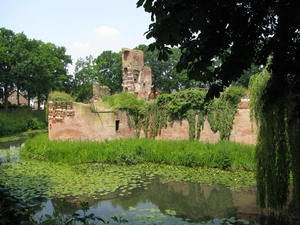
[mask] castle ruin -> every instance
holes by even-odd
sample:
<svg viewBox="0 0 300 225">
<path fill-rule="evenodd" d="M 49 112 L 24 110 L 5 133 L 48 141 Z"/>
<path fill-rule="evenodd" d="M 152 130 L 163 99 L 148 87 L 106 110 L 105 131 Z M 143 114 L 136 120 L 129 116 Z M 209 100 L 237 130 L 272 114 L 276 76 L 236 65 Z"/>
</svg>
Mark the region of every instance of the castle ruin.
<svg viewBox="0 0 300 225">
<path fill-rule="evenodd" d="M 122 48 L 122 78 L 123 82 L 122 84 L 124 92 L 132 93 L 136 95 L 137 98 L 142 99 L 148 100 L 151 91 L 152 81 L 152 75 L 150 67 L 144 65 L 144 55 L 143 51 L 139 50 L 133 50 L 126 48 Z"/>
</svg>

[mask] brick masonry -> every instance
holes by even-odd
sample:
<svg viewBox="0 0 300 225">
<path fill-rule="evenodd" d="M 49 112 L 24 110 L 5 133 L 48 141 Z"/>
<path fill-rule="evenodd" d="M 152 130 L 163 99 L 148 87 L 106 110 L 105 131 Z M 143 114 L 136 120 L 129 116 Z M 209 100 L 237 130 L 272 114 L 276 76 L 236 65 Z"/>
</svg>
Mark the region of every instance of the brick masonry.
<svg viewBox="0 0 300 225">
<path fill-rule="evenodd" d="M 49 138 L 52 140 L 86 140 L 97 141 L 110 140 L 124 138 L 134 138 L 136 135 L 135 129 L 131 125 L 127 119 L 126 112 L 122 111 L 115 112 L 110 109 L 101 107 L 101 103 L 86 104 L 80 103 L 74 103 L 72 110 L 52 110 L 49 114 L 48 128 L 49 132 Z M 247 102 L 242 101 L 236 114 L 230 139 L 232 141 L 248 144 L 255 144 L 256 140 L 256 128 L 252 124 L 250 120 L 250 110 Z M 175 121 L 173 125 L 161 130 L 161 135 L 155 138 L 158 140 L 189 140 L 189 126 L 187 121 L 183 119 L 182 123 Z M 199 141 L 208 142 L 214 142 L 219 141 L 219 133 L 213 133 L 207 120 L 205 122 L 204 127 L 201 132 Z M 140 137 L 145 137 L 145 134 L 141 131 Z"/>
<path fill-rule="evenodd" d="M 143 51 L 139 50 L 133 50 L 126 48 L 122 48 L 122 81 L 123 91 L 126 92 L 135 94 L 140 99 L 148 100 L 151 91 L 152 79 L 152 73 L 150 67 L 144 65 L 144 55 Z"/>
</svg>

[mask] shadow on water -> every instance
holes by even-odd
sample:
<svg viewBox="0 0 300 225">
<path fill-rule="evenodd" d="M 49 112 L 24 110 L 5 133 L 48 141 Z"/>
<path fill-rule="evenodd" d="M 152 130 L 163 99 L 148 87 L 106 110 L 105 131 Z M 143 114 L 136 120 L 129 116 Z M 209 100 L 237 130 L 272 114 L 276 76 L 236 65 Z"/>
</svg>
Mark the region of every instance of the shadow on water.
<svg viewBox="0 0 300 225">
<path fill-rule="evenodd" d="M 98 200 L 84 196 L 77 198 L 70 197 L 63 199 L 55 199 L 49 200 L 41 211 L 36 214 L 37 219 L 44 214 L 53 214 L 53 212 L 59 210 L 59 206 L 62 201 L 66 201 L 69 203 L 64 206 L 61 212 L 66 215 L 71 215 L 80 209 L 80 202 L 88 202 L 90 207 L 88 211 L 102 218 L 108 218 L 113 215 L 122 215 L 132 224 L 138 220 L 149 220 L 149 218 L 155 218 L 155 223 L 164 221 L 173 224 L 177 224 L 198 223 L 212 220 L 215 218 L 229 218 L 233 217 L 250 221 L 257 220 L 258 212 L 255 202 L 255 191 L 251 190 L 240 192 L 232 192 L 228 187 L 221 185 L 202 185 L 198 183 L 188 182 L 174 182 L 162 183 L 160 178 L 157 176 L 152 179 L 145 179 L 144 185 L 128 190 L 124 187 L 112 193 L 103 196 Z"/>
</svg>

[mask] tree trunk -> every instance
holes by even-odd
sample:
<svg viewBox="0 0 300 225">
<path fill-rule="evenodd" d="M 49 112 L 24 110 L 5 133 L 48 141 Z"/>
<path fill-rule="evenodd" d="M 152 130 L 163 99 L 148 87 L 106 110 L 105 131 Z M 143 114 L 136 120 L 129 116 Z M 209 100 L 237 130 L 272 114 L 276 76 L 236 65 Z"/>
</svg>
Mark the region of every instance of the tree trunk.
<svg viewBox="0 0 300 225">
<path fill-rule="evenodd" d="M 4 110 L 7 111 L 8 111 L 8 98 L 9 96 L 8 91 L 8 87 L 5 83 L 4 90 Z"/>
<path fill-rule="evenodd" d="M 19 96 L 20 98 L 19 89 L 17 89 L 17 90 L 17 106 L 20 107 L 20 103 Z"/>
</svg>

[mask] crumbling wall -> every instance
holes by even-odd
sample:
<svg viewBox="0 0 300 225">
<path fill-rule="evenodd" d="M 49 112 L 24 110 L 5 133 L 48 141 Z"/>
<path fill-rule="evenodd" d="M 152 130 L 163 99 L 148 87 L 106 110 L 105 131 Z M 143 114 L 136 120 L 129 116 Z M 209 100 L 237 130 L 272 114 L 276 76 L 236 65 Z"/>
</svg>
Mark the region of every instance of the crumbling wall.
<svg viewBox="0 0 300 225">
<path fill-rule="evenodd" d="M 238 106 L 238 108 L 233 124 L 233 128 L 230 137 L 230 141 L 233 141 L 246 144 L 255 144 L 257 137 L 257 127 L 251 121 L 250 116 L 249 99 L 243 99 Z M 159 140 L 189 140 L 189 124 L 187 120 L 180 121 L 174 121 L 167 126 L 162 128 L 160 134 L 154 139 Z M 199 141 L 206 142 L 216 142 L 220 140 L 220 136 L 219 132 L 214 133 L 211 129 L 209 122 L 205 119 L 203 130 L 201 130 L 200 137 Z M 141 131 L 141 137 L 145 137 L 144 131 Z"/>
<path fill-rule="evenodd" d="M 147 100 L 150 94 L 152 82 L 152 73 L 150 68 L 144 65 L 144 53 L 140 50 L 133 50 L 126 48 L 122 48 L 122 75 L 123 81 L 122 85 L 123 87 L 123 91 L 126 92 L 135 94 L 138 98 Z"/>
<path fill-rule="evenodd" d="M 93 97 L 92 101 L 95 102 L 101 101 L 102 100 L 104 96 L 109 96 L 111 95 L 110 90 L 107 86 L 100 86 L 99 84 L 95 83 L 93 83 Z"/>
<path fill-rule="evenodd" d="M 63 119 L 58 121 L 56 118 L 56 120 L 50 119 L 48 122 L 48 134 L 50 140 L 77 140 L 100 141 L 109 140 L 121 138 L 131 138 L 135 137 L 135 131 L 128 122 L 127 117 L 125 112 L 121 111 L 116 112 L 111 110 L 98 107 L 91 108 L 91 104 L 75 103 L 74 102 L 73 107 L 74 112 L 73 116 L 67 116 Z M 57 109 L 54 110 L 57 112 Z"/>
<path fill-rule="evenodd" d="M 106 108 L 100 103 L 88 104 L 74 103 L 73 108 L 65 109 L 56 109 L 50 106 L 49 108 L 48 127 L 49 139 L 54 140 L 88 140 L 97 141 L 110 140 L 122 138 L 132 138 L 136 137 L 136 131 L 131 125 L 127 117 L 126 112 L 122 111 L 115 112 L 110 109 Z M 250 120 L 250 109 L 247 101 L 242 101 L 236 114 L 230 138 L 231 141 L 234 141 L 247 144 L 255 144 L 257 130 Z M 189 125 L 187 120 L 182 121 L 175 121 L 167 127 L 162 129 L 160 135 L 154 138 L 158 140 L 189 140 Z M 216 142 L 220 140 L 219 132 L 213 133 L 207 120 L 204 122 L 204 127 L 201 132 L 199 141 L 208 142 Z M 141 129 L 140 137 L 142 138 L 146 136 Z"/>
<path fill-rule="evenodd" d="M 62 122 L 66 119 L 68 118 L 72 118 L 75 116 L 75 112 L 73 108 L 69 105 L 65 108 L 58 107 L 53 106 L 52 102 L 51 100 L 48 104 L 48 123 L 53 124 L 53 123 Z"/>
</svg>

